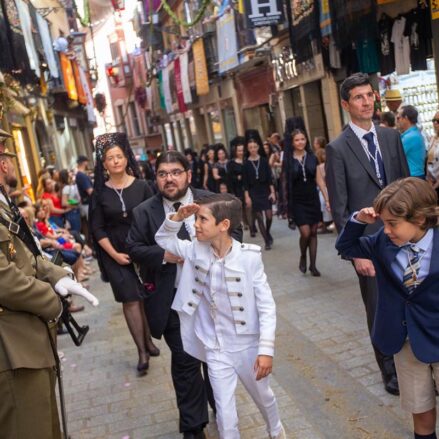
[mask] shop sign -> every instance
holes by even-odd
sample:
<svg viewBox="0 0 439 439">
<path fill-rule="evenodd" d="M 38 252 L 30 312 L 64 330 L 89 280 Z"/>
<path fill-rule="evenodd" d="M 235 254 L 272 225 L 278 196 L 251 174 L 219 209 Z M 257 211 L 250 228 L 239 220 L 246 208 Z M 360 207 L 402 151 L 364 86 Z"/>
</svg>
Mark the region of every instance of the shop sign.
<svg viewBox="0 0 439 439">
<path fill-rule="evenodd" d="M 205 55 L 204 43 L 202 38 L 200 38 L 194 42 L 192 46 L 194 61 L 195 78 L 196 86 L 196 93 L 200 96 L 209 94 L 209 87 L 207 65 Z"/>
<path fill-rule="evenodd" d="M 274 70 L 275 75 L 275 79 L 277 83 L 282 83 L 286 81 L 291 80 L 299 76 L 295 59 L 290 47 L 284 47 L 278 55 L 274 56 L 272 62 Z"/>
<path fill-rule="evenodd" d="M 431 0 L 431 12 L 432 20 L 434 20 L 439 19 L 439 0 Z"/>
<path fill-rule="evenodd" d="M 59 52 L 60 61 L 63 79 L 64 85 L 67 91 L 68 98 L 72 100 L 78 100 L 78 95 L 76 87 L 75 80 L 73 73 L 71 60 L 67 56 L 64 52 Z"/>
<path fill-rule="evenodd" d="M 218 48 L 219 68 L 219 73 L 223 73 L 239 65 L 237 53 L 238 48 L 237 45 L 237 40 L 234 14 L 233 10 L 225 14 L 217 20 L 216 24 Z"/>
<path fill-rule="evenodd" d="M 281 0 L 245 0 L 245 10 L 247 14 L 249 25 L 251 28 L 263 26 L 268 26 L 280 24 L 284 21 L 283 14 L 283 9 Z"/>
</svg>

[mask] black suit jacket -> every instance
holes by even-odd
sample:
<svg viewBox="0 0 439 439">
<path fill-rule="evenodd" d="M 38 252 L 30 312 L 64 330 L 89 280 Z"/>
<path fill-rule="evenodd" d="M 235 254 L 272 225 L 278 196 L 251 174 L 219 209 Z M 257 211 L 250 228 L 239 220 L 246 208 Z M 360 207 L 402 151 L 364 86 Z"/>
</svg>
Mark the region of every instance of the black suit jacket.
<svg viewBox="0 0 439 439">
<path fill-rule="evenodd" d="M 146 307 L 146 311 L 151 333 L 154 338 L 161 338 L 166 327 L 175 293 L 176 264 L 163 264 L 164 250 L 156 244 L 155 235 L 165 219 L 165 213 L 161 194 L 156 194 L 136 207 L 133 211 L 133 219 L 127 241 L 129 253 L 133 261 L 139 265 L 143 282 L 150 284 L 153 288 L 148 297 Z M 211 193 L 207 191 L 191 188 L 194 200 Z M 242 227 L 232 233 L 235 239 L 242 241 Z"/>
<path fill-rule="evenodd" d="M 381 190 L 375 171 L 354 131 L 348 126 L 337 138 L 326 146 L 326 183 L 328 190 L 332 215 L 338 232 L 340 232 L 350 216 L 354 212 L 373 205 L 373 201 Z M 410 175 L 405 155 L 402 146 L 399 133 L 394 129 L 375 126 L 385 171 L 387 184 Z M 365 233 L 372 233 L 380 228 L 381 223 L 377 222 L 367 228 Z"/>
</svg>

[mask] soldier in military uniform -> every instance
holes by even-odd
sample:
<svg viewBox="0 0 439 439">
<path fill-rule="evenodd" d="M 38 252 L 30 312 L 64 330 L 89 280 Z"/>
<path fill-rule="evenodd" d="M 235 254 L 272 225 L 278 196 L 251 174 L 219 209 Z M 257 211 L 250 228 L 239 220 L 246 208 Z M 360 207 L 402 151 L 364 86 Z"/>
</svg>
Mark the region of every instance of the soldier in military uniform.
<svg viewBox="0 0 439 439">
<path fill-rule="evenodd" d="M 61 438 L 60 426 L 55 395 L 55 325 L 62 312 L 62 305 L 59 295 L 75 294 L 83 297 L 97 307 L 98 302 L 96 298 L 70 277 L 64 268 L 57 266 L 40 256 L 35 256 L 18 235 L 18 231 L 8 199 L 4 195 L 0 194 L 0 333 L 0 436 L 9 439 L 56 439 Z M 17 182 L 13 160 L 16 156 L 7 149 L 5 144 L 6 138 L 11 137 L 7 132 L 0 130 L 0 184 L 7 188 Z"/>
</svg>

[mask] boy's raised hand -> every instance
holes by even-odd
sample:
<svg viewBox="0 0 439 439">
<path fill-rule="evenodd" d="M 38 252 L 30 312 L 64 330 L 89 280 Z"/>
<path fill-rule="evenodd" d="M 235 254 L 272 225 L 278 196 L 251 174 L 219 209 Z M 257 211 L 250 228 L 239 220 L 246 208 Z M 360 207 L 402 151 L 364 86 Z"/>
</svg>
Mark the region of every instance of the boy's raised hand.
<svg viewBox="0 0 439 439">
<path fill-rule="evenodd" d="M 375 223 L 379 216 L 379 214 L 375 212 L 374 208 L 372 207 L 368 207 L 360 210 L 356 215 L 355 219 L 361 222 L 368 223 L 366 224 L 371 224 Z"/>
<path fill-rule="evenodd" d="M 178 210 L 175 214 L 171 216 L 171 220 L 176 221 L 182 221 L 194 214 L 198 211 L 200 206 L 196 203 L 193 203 L 189 204 L 180 206 Z"/>
<path fill-rule="evenodd" d="M 258 355 L 258 356 L 254 365 L 254 370 L 256 373 L 256 380 L 258 381 L 263 378 L 267 377 L 272 371 L 272 365 L 273 359 L 271 356 L 265 355 Z"/>
</svg>

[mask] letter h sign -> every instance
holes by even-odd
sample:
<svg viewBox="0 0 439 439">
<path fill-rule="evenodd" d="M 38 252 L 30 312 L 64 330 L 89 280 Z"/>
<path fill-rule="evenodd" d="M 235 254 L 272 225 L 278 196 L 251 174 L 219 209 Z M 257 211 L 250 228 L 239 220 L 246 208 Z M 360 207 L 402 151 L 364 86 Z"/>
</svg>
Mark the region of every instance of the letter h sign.
<svg viewBox="0 0 439 439">
<path fill-rule="evenodd" d="M 278 24 L 282 22 L 283 18 L 282 5 L 280 4 L 280 0 L 246 0 L 245 5 L 247 11 L 249 12 L 248 17 L 250 27 L 267 26 Z"/>
</svg>

